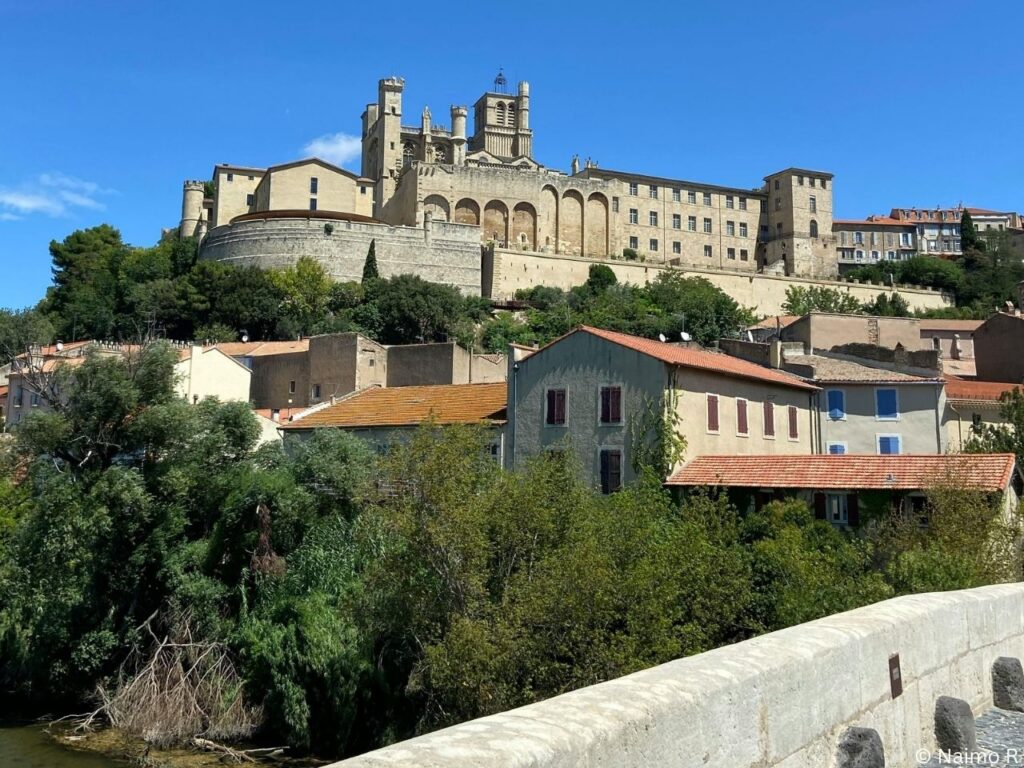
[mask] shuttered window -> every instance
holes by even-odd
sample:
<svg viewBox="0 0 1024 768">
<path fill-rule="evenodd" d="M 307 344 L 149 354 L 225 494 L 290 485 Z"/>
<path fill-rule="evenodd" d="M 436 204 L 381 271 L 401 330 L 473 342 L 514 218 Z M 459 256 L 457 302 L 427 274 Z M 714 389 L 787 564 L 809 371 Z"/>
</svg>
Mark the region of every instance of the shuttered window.
<svg viewBox="0 0 1024 768">
<path fill-rule="evenodd" d="M 737 421 L 737 435 L 748 435 L 748 425 L 747 400 L 738 398 L 736 401 Z"/>
<path fill-rule="evenodd" d="M 621 477 L 622 455 L 620 450 L 616 449 L 602 449 L 600 453 L 601 475 L 601 490 L 603 494 L 609 494 L 621 489 Z"/>
<path fill-rule="evenodd" d="M 719 432 L 718 396 L 709 394 L 707 397 L 707 430 L 710 432 Z"/>
<path fill-rule="evenodd" d="M 620 424 L 622 421 L 621 394 L 622 396 L 621 387 L 617 386 L 603 386 L 600 390 L 600 422 L 603 424 Z"/>
<path fill-rule="evenodd" d="M 789 426 L 789 438 L 795 440 L 799 438 L 798 409 L 794 406 L 788 406 Z"/>
<path fill-rule="evenodd" d="M 565 411 L 566 401 L 566 389 L 547 389 L 546 420 L 546 425 L 564 425 L 566 422 L 566 415 Z"/>
<path fill-rule="evenodd" d="M 773 438 L 775 435 L 775 428 L 774 405 L 771 401 L 765 401 L 763 405 L 763 410 L 764 436 Z"/>
</svg>

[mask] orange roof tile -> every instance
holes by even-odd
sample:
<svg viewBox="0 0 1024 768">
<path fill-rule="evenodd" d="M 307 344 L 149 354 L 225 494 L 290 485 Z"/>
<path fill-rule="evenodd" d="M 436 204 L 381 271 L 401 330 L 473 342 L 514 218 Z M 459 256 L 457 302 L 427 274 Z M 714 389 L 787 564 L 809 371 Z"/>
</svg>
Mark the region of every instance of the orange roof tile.
<svg viewBox="0 0 1024 768">
<path fill-rule="evenodd" d="M 212 345 L 228 355 L 234 357 L 250 357 L 305 352 L 309 351 L 309 338 L 292 341 L 281 341 L 231 342 Z"/>
<path fill-rule="evenodd" d="M 756 329 L 774 329 L 778 327 L 784 328 L 801 319 L 802 315 L 779 315 L 768 317 L 755 324 L 747 327 L 751 330 Z"/>
<path fill-rule="evenodd" d="M 622 333 L 582 326 L 576 332 L 585 332 L 658 359 L 668 364 L 720 373 L 724 375 L 770 383 L 793 388 L 812 391 L 818 388 L 792 375 L 777 370 L 764 367 L 726 354 L 678 346 Z"/>
<path fill-rule="evenodd" d="M 841 219 L 833 220 L 833 225 L 848 226 L 886 226 L 907 227 L 914 226 L 910 221 L 900 220 L 889 217 L 880 216 L 861 220 L 849 220 Z"/>
<path fill-rule="evenodd" d="M 877 489 L 918 490 L 952 478 L 959 486 L 988 491 L 1004 490 L 1009 483 L 1015 466 L 1015 456 L 1011 454 L 867 455 L 848 454 L 844 455 L 760 455 L 700 456 L 690 461 L 665 481 L 668 486 L 710 486 L 772 488 L 829 489 Z"/>
<path fill-rule="evenodd" d="M 505 382 L 469 384 L 395 387 L 365 389 L 297 420 L 281 425 L 287 429 L 307 429 L 321 427 L 342 427 L 347 428 L 412 426 L 430 420 L 440 425 L 484 423 L 504 421 L 506 417 L 507 389 Z"/>
<path fill-rule="evenodd" d="M 1008 383 L 971 380 L 966 380 L 953 377 L 947 377 L 946 384 L 946 394 L 948 399 L 959 400 L 984 401 L 997 402 L 1003 394 L 1015 389 L 1024 391 L 1021 386 Z"/>
</svg>

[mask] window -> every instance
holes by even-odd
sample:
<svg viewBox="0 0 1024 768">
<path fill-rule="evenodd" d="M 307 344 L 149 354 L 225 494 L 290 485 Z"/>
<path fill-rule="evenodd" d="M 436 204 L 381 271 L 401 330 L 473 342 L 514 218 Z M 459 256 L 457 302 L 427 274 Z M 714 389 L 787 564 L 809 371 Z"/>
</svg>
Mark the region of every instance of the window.
<svg viewBox="0 0 1024 768">
<path fill-rule="evenodd" d="M 747 199 L 744 197 L 739 197 L 739 210 L 743 210 L 743 211 L 747 210 Z"/>
<path fill-rule="evenodd" d="M 811 238 L 818 238 L 819 232 L 817 221 L 812 219 L 809 225 L 809 232 Z"/>
<path fill-rule="evenodd" d="M 360 185 L 360 193 L 361 195 L 365 195 L 367 191 L 367 187 L 364 185 Z"/>
<path fill-rule="evenodd" d="M 731 221 L 726 221 L 726 234 L 729 236 L 735 236 L 735 222 Z"/>
<path fill-rule="evenodd" d="M 622 424 L 622 419 L 621 397 L 622 393 L 620 386 L 602 386 L 600 389 L 600 424 Z"/>
<path fill-rule="evenodd" d="M 295 380 L 291 380 L 289 383 L 289 394 L 295 394 L 296 390 L 296 384 Z"/>
<path fill-rule="evenodd" d="M 246 205 L 248 206 L 252 206 L 254 202 L 254 195 L 252 194 L 247 194 L 246 199 Z"/>
<path fill-rule="evenodd" d="M 727 195 L 725 199 L 725 207 L 728 209 L 734 209 L 734 197 L 731 195 Z"/>
<path fill-rule="evenodd" d="M 680 241 L 673 241 L 672 246 L 672 252 L 675 254 L 681 254 L 681 245 Z"/>
<path fill-rule="evenodd" d="M 629 196 L 637 196 L 638 192 L 638 184 L 632 181 L 629 185 Z"/>
<path fill-rule="evenodd" d="M 827 446 L 827 453 L 830 455 L 846 455 L 846 442 L 830 442 Z"/>
<path fill-rule="evenodd" d="M 649 241 L 649 250 L 653 252 L 658 251 L 658 240 L 655 238 L 651 238 Z"/>
<path fill-rule="evenodd" d="M 775 435 L 775 427 L 774 404 L 770 401 L 764 401 L 763 406 L 763 435 L 765 438 L 774 439 Z"/>
<path fill-rule="evenodd" d="M 545 424 L 553 426 L 561 426 L 566 424 L 566 391 L 563 387 L 558 389 L 548 389 L 546 395 L 546 415 Z"/>
<path fill-rule="evenodd" d="M 704 245 L 704 256 L 708 258 L 713 258 L 713 249 L 711 245 Z"/>
<path fill-rule="evenodd" d="M 899 435 L 878 435 L 878 453 L 884 455 L 897 455 L 901 453 L 901 440 Z"/>
<path fill-rule="evenodd" d="M 316 211 L 317 209 L 317 199 L 315 198 L 310 198 L 309 205 L 309 210 L 312 211 Z"/>
<path fill-rule="evenodd" d="M 748 251 L 747 249 L 741 249 L 740 252 L 740 260 L 743 261 L 747 261 L 749 260 Z"/>
<path fill-rule="evenodd" d="M 619 198 L 616 196 L 612 196 L 612 208 L 613 212 L 618 213 L 619 211 Z"/>
<path fill-rule="evenodd" d="M 813 177 L 808 177 L 808 182 L 810 187 L 814 187 L 815 185 L 815 178 Z"/>
<path fill-rule="evenodd" d="M 703 231 L 706 233 L 712 233 L 712 219 L 708 218 L 703 218 Z"/>
<path fill-rule="evenodd" d="M 839 233 L 839 239 L 840 245 L 844 246 L 848 244 L 848 234 L 845 230 Z"/>
<path fill-rule="evenodd" d="M 854 233 L 854 244 L 863 244 L 864 242 L 863 233 L 858 231 Z"/>
<path fill-rule="evenodd" d="M 803 186 L 804 184 L 804 176 L 802 175 L 798 175 L 797 177 L 798 185 Z"/>
<path fill-rule="evenodd" d="M 727 249 L 727 258 L 731 260 L 736 260 L 736 249 L 731 247 Z"/>
<path fill-rule="evenodd" d="M 719 433 L 719 414 L 718 410 L 719 400 L 717 395 L 707 394 L 707 431 L 711 433 Z"/>
<path fill-rule="evenodd" d="M 311 399 L 319 399 L 321 396 L 321 384 L 314 384 L 311 390 Z"/>
<path fill-rule="evenodd" d="M 706 206 L 712 206 L 712 197 L 710 193 L 703 193 L 703 204 Z"/>
<path fill-rule="evenodd" d="M 739 236 L 744 238 L 748 237 L 748 226 L 746 222 L 739 222 Z"/>
<path fill-rule="evenodd" d="M 233 173 L 227 173 L 226 177 L 228 182 L 232 182 L 233 180 Z"/>
<path fill-rule="evenodd" d="M 905 232 L 900 234 L 900 244 L 903 246 L 909 246 L 912 244 L 911 237 L 912 237 L 911 233 Z"/>
<path fill-rule="evenodd" d="M 649 197 L 654 199 L 658 199 L 658 187 L 655 185 L 649 185 Z"/>
<path fill-rule="evenodd" d="M 687 191 L 687 202 L 690 204 L 696 204 L 696 191 Z"/>
<path fill-rule="evenodd" d="M 681 202 L 681 190 L 677 188 L 672 188 L 672 200 L 675 202 Z"/>
<path fill-rule="evenodd" d="M 825 179 L 821 179 L 820 182 L 821 187 L 824 189 L 827 187 L 827 180 Z"/>
<path fill-rule="evenodd" d="M 314 195 L 318 193 L 318 177 L 310 177 L 310 194 Z"/>
<path fill-rule="evenodd" d="M 622 453 L 620 449 L 600 449 L 600 462 L 601 490 L 603 494 L 610 494 L 620 489 L 622 484 L 621 479 Z"/>
<path fill-rule="evenodd" d="M 796 406 L 792 405 L 788 406 L 789 438 L 791 440 L 799 440 L 799 431 L 798 410 Z"/>
<path fill-rule="evenodd" d="M 35 392 L 32 392 L 30 398 L 30 406 L 34 408 L 39 406 L 41 401 L 39 393 Z"/>
<path fill-rule="evenodd" d="M 774 189 L 779 191 L 780 187 L 780 180 L 775 178 L 774 183 Z"/>
<path fill-rule="evenodd" d="M 897 260 L 897 255 L 896 251 L 887 251 L 887 259 L 891 261 L 893 261 Z"/>
<path fill-rule="evenodd" d="M 899 414 L 897 390 L 893 388 L 878 388 L 875 390 L 876 412 L 876 420 L 883 420 L 894 421 L 899 419 Z"/>
<path fill-rule="evenodd" d="M 775 200 L 775 210 L 777 211 L 781 210 L 782 204 L 782 202 L 781 197 L 776 197 Z"/>
<path fill-rule="evenodd" d="M 629 247 L 634 250 L 638 249 L 639 245 L 638 237 L 634 236 L 630 236 L 629 241 Z"/>
<path fill-rule="evenodd" d="M 738 397 L 736 401 L 737 425 L 737 436 L 747 436 L 749 433 L 748 425 L 747 400 Z"/>
<path fill-rule="evenodd" d="M 687 231 L 696 231 L 696 216 L 688 216 L 687 227 Z"/>
<path fill-rule="evenodd" d="M 812 195 L 809 198 L 809 208 L 810 212 L 815 213 L 817 212 L 816 200 L 816 196 Z"/>
<path fill-rule="evenodd" d="M 783 234 L 783 226 L 781 222 L 776 224 L 776 238 L 782 238 Z"/>
<path fill-rule="evenodd" d="M 658 226 L 658 213 L 655 211 L 649 211 L 649 226 Z"/>
<path fill-rule="evenodd" d="M 890 247 L 894 245 L 895 241 L 894 234 L 888 231 L 885 235 L 885 245 Z"/>
<path fill-rule="evenodd" d="M 836 389 L 831 389 L 826 392 L 828 414 L 829 420 L 846 420 L 845 401 L 845 391 Z"/>
<path fill-rule="evenodd" d="M 632 208 L 629 211 L 629 224 L 638 224 L 638 209 Z"/>
<path fill-rule="evenodd" d="M 847 494 L 843 493 L 830 493 L 826 495 L 826 510 L 827 520 L 834 525 L 840 525 L 844 526 L 849 524 Z"/>
<path fill-rule="evenodd" d="M 681 214 L 672 214 L 672 228 L 677 230 L 681 229 Z"/>
<path fill-rule="evenodd" d="M 253 181 L 254 180 L 254 176 L 250 175 L 249 174 L 248 179 L 249 181 Z"/>
<path fill-rule="evenodd" d="M 760 213 L 761 211 L 763 213 L 767 211 L 767 202 L 764 198 L 759 201 Z"/>
<path fill-rule="evenodd" d="M 876 250 L 872 250 L 871 253 L 871 258 L 877 262 L 880 258 L 880 252 Z"/>
</svg>

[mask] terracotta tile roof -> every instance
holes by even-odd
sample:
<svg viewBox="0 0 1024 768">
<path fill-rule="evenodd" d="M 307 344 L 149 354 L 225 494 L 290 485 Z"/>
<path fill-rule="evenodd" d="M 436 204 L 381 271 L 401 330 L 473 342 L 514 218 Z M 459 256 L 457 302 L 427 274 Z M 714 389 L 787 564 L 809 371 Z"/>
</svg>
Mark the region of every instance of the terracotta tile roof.
<svg viewBox="0 0 1024 768">
<path fill-rule="evenodd" d="M 973 377 L 977 376 L 976 363 L 975 359 L 962 359 L 958 360 L 946 358 L 941 360 L 943 373 L 958 377 Z"/>
<path fill-rule="evenodd" d="M 253 409 L 254 413 L 268 420 L 273 420 L 273 412 L 278 411 L 278 421 L 282 423 L 286 422 L 293 416 L 307 409 L 305 408 L 294 407 L 290 408 L 270 409 L 272 408 Z"/>
<path fill-rule="evenodd" d="M 961 400 L 998 402 L 1002 394 L 1016 389 L 1024 392 L 1024 387 L 1009 383 L 965 380 L 954 377 L 946 377 L 946 394 L 948 399 Z"/>
<path fill-rule="evenodd" d="M 804 355 L 787 355 L 784 358 L 785 363 L 813 367 L 813 380 L 818 383 L 895 383 L 922 384 L 940 381 L 939 377 L 927 378 L 881 368 L 876 368 L 850 360 L 837 359 L 816 354 Z"/>
<path fill-rule="evenodd" d="M 251 357 L 292 353 L 309 352 L 309 338 L 293 341 L 231 342 L 212 345 L 228 355 L 234 357 Z"/>
<path fill-rule="evenodd" d="M 755 324 L 747 327 L 749 330 L 760 329 L 774 329 L 777 327 L 785 328 L 802 317 L 801 315 L 780 315 L 768 317 Z"/>
<path fill-rule="evenodd" d="M 707 486 L 814 489 L 883 489 L 916 490 L 928 487 L 944 480 L 953 479 L 959 486 L 988 491 L 1004 490 L 1010 482 L 1015 464 L 1014 454 L 865 455 L 848 454 L 844 455 L 762 455 L 700 456 L 687 463 L 665 482 L 670 486 Z"/>
<path fill-rule="evenodd" d="M 841 219 L 833 220 L 833 226 L 837 225 L 844 226 L 861 226 L 865 227 L 872 226 L 888 226 L 901 227 L 906 228 L 914 225 L 912 223 L 904 220 L 900 220 L 889 217 L 880 216 L 861 220 L 849 220 Z"/>
<path fill-rule="evenodd" d="M 655 358 L 672 365 L 720 373 L 727 376 L 752 380 L 805 390 L 813 390 L 817 388 L 795 376 L 781 371 L 764 367 L 726 354 L 679 346 L 616 332 L 599 329 L 586 326 L 582 326 L 574 332 L 585 332 Z"/>
<path fill-rule="evenodd" d="M 973 332 L 985 321 L 977 320 L 948 319 L 920 319 L 919 326 L 922 331 L 947 331 L 962 332 L 960 331 Z"/>
<path fill-rule="evenodd" d="M 287 429 L 307 429 L 319 427 L 343 427 L 348 428 L 413 426 L 431 419 L 439 425 L 503 422 L 506 418 L 507 388 L 505 382 L 491 383 L 373 388 L 363 390 L 298 420 L 281 425 Z"/>
</svg>

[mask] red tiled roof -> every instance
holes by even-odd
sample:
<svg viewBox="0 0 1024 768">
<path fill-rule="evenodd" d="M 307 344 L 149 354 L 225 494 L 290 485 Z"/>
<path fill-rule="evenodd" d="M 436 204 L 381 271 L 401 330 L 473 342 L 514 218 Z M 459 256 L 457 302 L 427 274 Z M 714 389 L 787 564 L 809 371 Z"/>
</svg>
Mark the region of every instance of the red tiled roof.
<svg viewBox="0 0 1024 768">
<path fill-rule="evenodd" d="M 984 401 L 998 402 L 1002 395 L 1015 389 L 1022 390 L 1022 386 L 1009 383 L 971 380 L 966 380 L 953 377 L 947 377 L 946 384 L 946 394 L 948 399 L 959 400 Z"/>
<path fill-rule="evenodd" d="M 222 352 L 232 357 L 251 357 L 292 353 L 308 352 L 309 346 L 309 338 L 296 341 L 244 342 L 236 342 L 220 343 L 213 345 Z"/>
<path fill-rule="evenodd" d="M 308 429 L 320 427 L 336 427 L 355 428 L 412 426 L 430 420 L 439 425 L 484 423 L 506 420 L 507 388 L 505 382 L 468 384 L 395 387 L 386 388 L 376 387 L 363 390 L 298 420 L 281 425 L 287 429 Z"/>
<path fill-rule="evenodd" d="M 839 219 L 833 220 L 833 225 L 848 226 L 886 226 L 909 227 L 914 226 L 911 222 L 883 216 L 876 216 L 878 217 L 858 220 L 857 219 L 851 220 Z"/>
<path fill-rule="evenodd" d="M 576 332 L 585 332 L 655 358 L 672 365 L 715 372 L 728 376 L 753 380 L 799 389 L 813 391 L 816 387 L 792 375 L 773 369 L 767 368 L 726 354 L 679 346 L 616 332 L 599 329 L 582 325 Z"/>
<path fill-rule="evenodd" d="M 785 328 L 802 317 L 801 315 L 779 315 L 768 317 L 755 324 L 747 327 L 750 329 L 774 329 L 777 327 Z"/>
<path fill-rule="evenodd" d="M 1015 458 L 1012 454 L 867 455 L 847 454 L 843 455 L 760 455 L 700 456 L 687 463 L 665 482 L 670 486 L 707 486 L 816 489 L 879 489 L 916 490 L 951 480 L 959 486 L 988 491 L 1005 490 L 1014 472 Z"/>
</svg>

